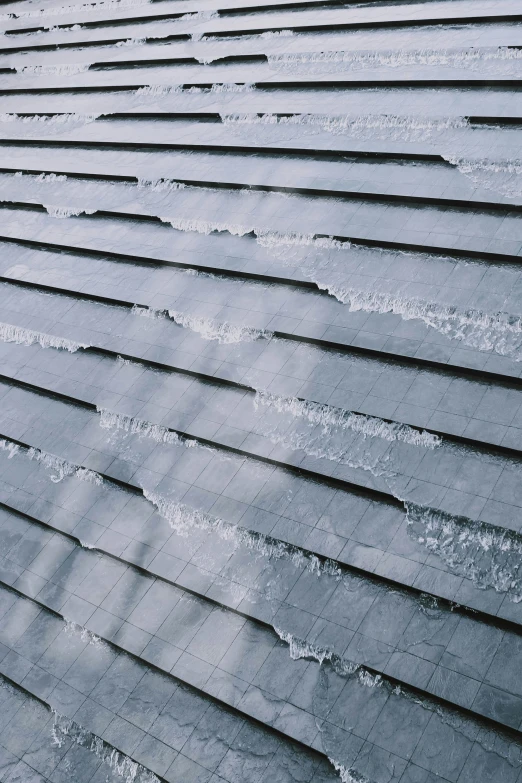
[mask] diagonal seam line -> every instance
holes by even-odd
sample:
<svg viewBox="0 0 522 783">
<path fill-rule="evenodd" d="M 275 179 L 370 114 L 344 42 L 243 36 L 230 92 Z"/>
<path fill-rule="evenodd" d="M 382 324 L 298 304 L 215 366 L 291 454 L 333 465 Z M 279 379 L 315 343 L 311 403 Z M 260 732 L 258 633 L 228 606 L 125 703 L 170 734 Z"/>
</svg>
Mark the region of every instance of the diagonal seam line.
<svg viewBox="0 0 522 783">
<path fill-rule="evenodd" d="M 413 244 L 406 242 L 394 242 L 386 240 L 336 234 L 323 234 L 317 233 L 310 236 L 314 239 L 330 239 L 344 243 L 350 243 L 364 247 L 375 247 L 387 250 L 403 250 L 407 252 L 421 252 L 430 255 L 439 256 L 443 255 L 455 258 L 465 258 L 512 264 L 522 264 L 522 256 L 481 250 L 463 249 L 431 245 Z M 89 215 L 81 214 L 68 219 L 81 220 L 97 220 L 105 218 L 112 218 L 121 222 L 146 223 L 153 223 L 169 230 L 168 225 L 155 215 L 148 215 L 138 212 L 129 212 L 99 209 Z M 44 205 L 37 202 L 0 200 L 0 209 L 10 210 L 17 209 L 48 214 Z M 101 251 L 93 250 L 93 252 L 100 252 L 109 255 L 120 256 L 112 251 Z M 253 237 L 253 231 L 242 237 Z M 244 273 L 233 272 L 232 276 L 237 276 Z M 317 288 L 317 284 L 313 283 L 308 286 Z M 164 262 L 172 265 L 176 262 Z M 219 233 L 217 229 L 208 236 L 214 233 Z M 210 267 L 199 267 L 204 270 Z M 199 268 L 192 264 L 193 269 Z M 298 285 L 303 285 L 299 280 Z"/>
<path fill-rule="evenodd" d="M 284 471 L 306 478 L 323 485 L 341 489 L 350 493 L 374 499 L 396 507 L 404 512 L 404 503 L 390 493 L 356 484 L 345 480 L 322 475 L 310 470 L 277 461 L 268 457 L 258 456 L 244 450 L 223 444 L 218 444 L 214 441 L 189 434 L 184 431 L 165 427 L 165 430 L 176 435 L 183 441 L 193 441 L 201 445 L 209 447 L 217 452 L 222 451 L 274 466 Z M 71 405 L 89 410 L 98 415 L 98 411 L 95 405 L 58 392 L 48 391 L 34 384 L 0 375 L 0 380 L 9 385 L 28 389 L 33 393 L 41 396 L 64 401 Z M 134 493 L 141 494 L 144 490 L 137 485 L 113 477 L 107 474 L 99 472 L 100 477 L 118 486 L 128 489 Z M 5 439 L 23 448 L 30 449 L 31 445 L 6 435 Z M 503 532 L 511 532 L 506 528 L 500 528 L 490 523 L 485 523 L 490 527 Z M 325 562 L 332 559 L 325 557 Z"/>
<path fill-rule="evenodd" d="M 518 461 L 522 460 L 522 449 L 501 445 L 486 443 L 477 439 L 411 424 L 407 424 L 398 420 L 380 417 L 350 408 L 350 410 L 345 412 L 353 414 L 379 420 L 391 425 L 404 426 L 420 434 L 426 433 L 436 436 L 446 443 L 455 445 L 468 447 L 486 455 L 494 455 L 506 457 Z M 205 383 L 239 389 L 255 395 L 259 389 L 227 379 L 218 378 L 200 372 L 157 363 L 161 368 L 171 372 L 200 378 Z M 30 388 L 61 396 L 65 399 L 74 401 L 79 405 L 97 407 L 90 403 L 52 390 L 48 391 L 38 385 L 7 375 L 0 374 L 0 379 L 8 383 L 25 384 Z M 80 348 L 78 351 L 104 353 L 112 357 L 126 359 L 147 366 L 150 360 L 135 357 L 131 355 L 93 346 L 86 348 Z M 296 397 L 301 402 L 313 402 L 304 398 Z M 214 443 L 210 440 L 201 439 L 205 444 Z M 251 454 L 238 449 L 236 453 Z M 336 410 L 346 410 L 333 406 L 329 406 Z M 269 459 L 264 457 L 253 457 L 257 459 Z M 313 475 L 322 476 L 314 471 Z M 177 429 L 172 431 L 178 433 Z"/>
<path fill-rule="evenodd" d="M 499 616 L 461 604 L 383 575 L 367 571 L 361 567 L 345 563 L 334 558 L 321 555 L 302 546 L 294 544 L 288 544 L 289 551 L 295 551 L 307 556 L 316 558 L 323 566 L 331 562 L 342 571 L 355 575 L 377 585 L 385 584 L 394 590 L 411 595 L 418 599 L 427 595 L 448 611 L 476 620 L 478 618 L 484 624 L 522 636 L 522 623 Z M 203 595 L 196 590 L 152 571 L 147 568 L 101 548 L 96 544 L 89 548 L 100 552 L 106 556 L 130 566 L 138 571 L 209 601 L 253 622 L 273 629 L 273 625 L 257 617 L 252 616 L 217 599 L 207 595 Z M 48 529 L 73 541 L 83 548 L 81 540 L 72 533 L 60 529 L 4 501 L 0 501 L 0 507 L 20 516 L 43 528 Z M 286 543 L 267 534 L 261 534 L 256 531 L 236 525 L 238 529 L 244 530 L 253 536 L 262 537 L 270 544 Z M 0 438 L 26 449 L 31 447 L 0 433 Z M 125 486 L 119 487 L 127 490 L 136 495 L 136 486 L 126 482 L 121 482 Z M 111 477 L 98 472 L 105 482 L 109 484 L 114 481 Z"/>
<path fill-rule="evenodd" d="M 275 147 L 269 143 L 262 146 L 244 146 L 233 144 L 183 143 L 169 143 L 155 142 L 148 139 L 143 142 L 99 140 L 64 139 L 55 140 L 45 137 L 37 138 L 33 136 L 29 138 L 0 138 L 0 146 L 35 147 L 74 149 L 116 149 L 164 151 L 174 150 L 179 151 L 218 153 L 222 155 L 264 156 L 330 159 L 332 162 L 342 161 L 365 160 L 420 162 L 436 164 L 454 171 L 454 166 L 438 154 L 362 150 L 346 150 L 285 147 Z M 169 119 L 197 120 L 202 116 L 206 123 L 212 117 L 212 123 L 221 123 L 221 115 L 171 114 L 123 114 L 114 113 L 99 115 L 97 122 L 129 120 Z M 17 113 L 17 117 L 53 117 L 66 116 L 67 113 L 38 113 Z"/>
<path fill-rule="evenodd" d="M 477 212 L 508 213 L 522 214 L 522 204 L 507 204 L 503 202 L 455 199 L 448 198 L 363 191 L 338 190 L 327 188 L 312 188 L 297 186 L 289 186 L 228 182 L 217 180 L 199 180 L 173 176 L 174 181 L 194 189 L 212 189 L 235 192 L 247 192 L 271 193 L 328 199 L 365 202 L 394 205 L 423 205 L 447 209 Z M 37 175 L 51 173 L 61 176 L 66 175 L 70 181 L 92 181 L 121 183 L 137 185 L 140 179 L 138 176 L 75 172 L 70 170 L 62 171 L 55 169 L 25 169 L 4 166 L 0 168 L 0 174 L 21 172 L 25 175 Z M 6 203 L 18 203 L 7 200 Z M 34 202 L 19 202 L 23 204 Z"/>
<path fill-rule="evenodd" d="M 522 21 L 522 14 L 491 14 L 485 15 L 462 17 L 439 17 L 412 19 L 381 20 L 354 22 L 335 22 L 323 24 L 286 25 L 272 26 L 250 29 L 202 31 L 205 36 L 219 37 L 224 36 L 239 36 L 291 29 L 297 32 L 306 31 L 353 30 L 375 29 L 414 28 L 436 25 L 480 24 L 507 23 Z M 184 13 L 174 14 L 170 13 L 136 17 L 85 21 L 80 24 L 83 29 L 94 29 L 123 26 L 130 23 L 146 23 L 171 19 L 180 20 Z M 28 28 L 14 28 L 6 30 L 5 34 L 14 36 L 22 34 L 38 32 L 49 32 L 45 26 L 36 26 Z M 70 27 L 70 23 L 64 23 L 55 26 L 59 29 Z M 188 33 L 180 33 L 185 36 L 190 37 Z M 219 21 L 219 16 L 213 21 Z"/>
<path fill-rule="evenodd" d="M 522 388 L 522 376 L 512 376 L 485 370 L 481 370 L 419 357 L 388 353 L 384 351 L 363 346 L 348 345 L 328 340 L 274 330 L 269 330 L 276 338 L 319 347 L 331 352 L 349 355 L 364 356 L 390 364 L 416 368 L 419 372 L 423 369 L 431 369 L 442 374 L 482 381 L 514 389 Z M 130 309 L 137 307 L 144 310 L 155 311 L 151 306 L 130 300 L 122 300 L 82 291 L 76 291 L 72 289 L 0 275 L 0 283 L 33 290 L 46 291 L 78 300 L 95 302 Z M 153 367 L 182 371 L 183 368 L 135 356 L 135 360 L 148 363 Z M 105 351 L 121 356 L 121 353 L 113 352 L 100 346 L 89 346 Z M 194 371 L 198 375 L 219 380 L 219 376 L 210 376 Z M 158 311 L 168 316 L 168 309 Z M 5 238 L 0 235 L 0 243 Z"/>
<path fill-rule="evenodd" d="M 72 721 L 93 736 L 101 739 L 104 744 L 114 750 L 122 756 L 128 758 L 134 763 L 156 777 L 160 783 L 169 783 L 166 778 L 154 772 L 142 762 L 140 762 L 129 753 L 127 753 L 112 743 L 104 739 L 99 735 L 83 726 L 74 718 L 63 715 L 68 720 Z M 29 689 L 28 687 L 0 671 L 0 679 L 6 682 L 9 686 L 33 699 L 48 709 L 51 714 L 56 712 L 49 702 Z M 32 768 L 37 774 L 41 774 L 33 766 Z M 24 593 L 20 595 L 23 599 L 27 598 Z M 7 588 L 10 586 L 2 582 L 2 585 Z M 46 608 L 51 611 L 47 606 Z"/>
<path fill-rule="evenodd" d="M 165 429 L 185 440 L 192 440 L 203 446 L 208 446 L 215 450 L 220 450 L 279 468 L 298 476 L 309 478 L 314 482 L 341 489 L 362 496 L 380 500 L 390 505 L 403 509 L 403 503 L 390 493 L 365 487 L 345 480 L 323 475 L 311 470 L 285 463 L 224 444 L 218 444 L 213 440 L 190 434 L 183 431 L 165 427 Z M 16 378 L 0 374 L 0 381 L 8 385 L 24 388 L 38 395 L 62 401 L 74 406 L 90 410 L 97 413 L 96 405 L 59 392 L 48 390 L 44 388 Z M 109 477 L 114 482 L 127 486 L 126 482 Z M 19 445 L 26 446 L 23 442 L 8 438 Z M 117 355 L 126 358 L 123 354 Z"/>
<path fill-rule="evenodd" d="M 393 686 L 397 686 L 425 700 L 439 705 L 454 713 L 460 713 L 479 724 L 503 733 L 515 741 L 520 743 L 522 736 L 522 731 L 508 726 L 494 719 L 476 712 L 471 709 L 456 704 L 445 698 L 428 692 L 419 687 L 407 684 L 395 677 L 383 673 L 361 663 L 360 668 L 387 681 Z M 279 735 L 306 748 L 313 747 L 300 740 L 296 740 L 282 730 L 260 720 L 243 711 L 238 707 L 234 707 L 201 689 L 189 683 L 178 676 L 143 658 L 139 655 L 131 652 L 108 638 L 96 633 L 95 635 L 105 643 L 119 651 L 132 657 L 143 665 L 171 678 L 219 704 L 225 705 L 227 708 L 247 717 L 258 724 L 273 731 Z M 38 599 L 5 582 L 0 578 L 0 586 L 17 594 L 21 597 L 38 605 L 66 622 L 67 618 Z M 267 625 L 275 633 L 274 626 Z M 320 751 L 315 751 L 322 755 L 326 755 Z M 235 611 L 225 607 L 227 611 Z M 256 621 L 261 625 L 265 625 L 260 621 Z M 89 630 L 88 626 L 80 626 Z"/>
<path fill-rule="evenodd" d="M 468 92 L 472 90 L 508 89 L 518 92 L 522 87 L 522 79 L 478 79 L 474 80 L 456 79 L 418 79 L 414 80 L 406 79 L 356 80 L 318 81 L 268 81 L 248 82 L 251 87 L 259 91 L 273 92 L 279 90 L 283 91 L 294 90 L 300 92 L 304 90 L 318 91 L 327 89 L 332 91 L 355 90 L 373 90 L 381 88 L 392 89 L 405 89 L 456 88 Z M 133 92 L 150 85 L 142 82 L 137 84 L 76 86 L 72 85 L 51 87 L 30 87 L 0 88 L 0 95 L 10 95 L 35 94 L 40 95 L 70 93 L 94 93 Z M 185 91 L 194 88 L 210 90 L 217 82 L 187 83 L 182 82 L 173 85 Z M 238 82 L 243 85 L 247 82 Z"/>
<path fill-rule="evenodd" d="M 309 752 L 311 749 L 320 756 L 327 758 L 325 753 L 315 749 L 298 739 L 291 737 L 282 730 L 275 727 L 226 702 L 172 673 L 164 669 L 113 641 L 97 633 L 95 635 L 105 644 L 120 654 L 128 656 L 146 669 L 150 669 L 175 681 L 186 689 L 198 694 L 204 699 L 226 709 L 268 731 L 285 740 L 285 742 L 291 741 Z M 0 578 L 0 587 L 38 606 L 43 610 L 60 619 L 65 623 L 68 621 L 64 615 L 38 599 L 27 594 Z M 509 734 L 509 727 L 499 727 L 504 733 Z M 80 627 L 90 631 L 86 626 L 74 623 Z M 484 717 L 484 725 L 488 724 L 488 719 Z M 481 720 L 479 715 L 476 720 Z"/>
<path fill-rule="evenodd" d="M 316 233 L 310 236 L 314 239 L 329 239 L 345 243 L 350 243 L 363 247 L 374 247 L 383 249 L 402 250 L 409 252 L 421 252 L 438 257 L 443 255 L 455 258 L 471 259 L 499 263 L 522 264 L 522 256 L 510 254 L 440 246 L 436 246 L 372 239 L 364 237 Z M 81 214 L 69 219 L 89 221 L 109 218 L 124 222 L 134 222 L 153 223 L 169 230 L 168 225 L 157 216 L 134 212 L 102 210 L 97 210 L 89 215 Z M 44 213 L 48 214 L 44 205 L 34 202 L 0 201 L 0 209 L 11 210 L 17 209 Z M 119 254 L 112 251 L 99 251 L 94 249 L 88 251 L 108 255 L 130 257 L 125 254 Z M 205 267 L 201 265 L 181 265 L 180 266 L 202 269 L 208 271 L 209 267 Z M 237 276 L 245 273 L 227 271 L 232 276 Z M 315 283 L 310 283 L 308 287 L 318 288 Z M 242 237 L 254 237 L 251 232 Z M 174 265 L 178 262 L 161 262 Z M 303 285 L 302 281 L 297 281 L 296 285 Z"/>
</svg>

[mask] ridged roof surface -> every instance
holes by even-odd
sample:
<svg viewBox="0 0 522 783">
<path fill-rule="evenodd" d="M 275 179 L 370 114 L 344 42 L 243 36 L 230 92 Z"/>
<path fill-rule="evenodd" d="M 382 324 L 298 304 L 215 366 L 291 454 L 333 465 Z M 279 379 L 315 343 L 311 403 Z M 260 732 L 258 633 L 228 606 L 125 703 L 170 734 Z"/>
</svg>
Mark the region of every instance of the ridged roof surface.
<svg viewBox="0 0 522 783">
<path fill-rule="evenodd" d="M 0 782 L 22 783 L 522 783 L 522 7 L 519 0 L 249 0 L 98 0 L 29 0 L 1 4 L 0 59 Z"/>
</svg>

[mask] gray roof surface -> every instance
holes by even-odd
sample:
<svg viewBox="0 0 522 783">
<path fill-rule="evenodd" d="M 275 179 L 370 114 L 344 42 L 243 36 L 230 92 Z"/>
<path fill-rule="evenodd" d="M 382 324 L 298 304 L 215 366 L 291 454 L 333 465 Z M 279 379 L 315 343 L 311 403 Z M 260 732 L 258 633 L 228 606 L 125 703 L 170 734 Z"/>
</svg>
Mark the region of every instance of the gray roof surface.
<svg viewBox="0 0 522 783">
<path fill-rule="evenodd" d="M 522 783 L 522 216 L 520 4 L 510 0 L 319 2 L 104 0 L 90 4 L 30 0 L 2 4 L 0 59 L 0 783 L 430 783 Z"/>
</svg>

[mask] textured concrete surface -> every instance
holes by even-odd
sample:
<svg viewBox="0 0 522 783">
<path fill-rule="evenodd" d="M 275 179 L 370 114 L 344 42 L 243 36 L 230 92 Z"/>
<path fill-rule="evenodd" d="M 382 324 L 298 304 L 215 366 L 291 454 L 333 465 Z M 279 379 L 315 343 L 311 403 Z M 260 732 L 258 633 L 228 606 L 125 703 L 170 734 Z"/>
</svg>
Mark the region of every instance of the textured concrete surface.
<svg viewBox="0 0 522 783">
<path fill-rule="evenodd" d="M 29 0 L 2 5 L 0 52 L 0 357 L 0 783 L 334 783 L 522 783 L 522 364 L 522 231 L 520 6 L 512 0 L 341 3 L 187 0 L 111 1 L 66 6 L 62 0 Z"/>
</svg>

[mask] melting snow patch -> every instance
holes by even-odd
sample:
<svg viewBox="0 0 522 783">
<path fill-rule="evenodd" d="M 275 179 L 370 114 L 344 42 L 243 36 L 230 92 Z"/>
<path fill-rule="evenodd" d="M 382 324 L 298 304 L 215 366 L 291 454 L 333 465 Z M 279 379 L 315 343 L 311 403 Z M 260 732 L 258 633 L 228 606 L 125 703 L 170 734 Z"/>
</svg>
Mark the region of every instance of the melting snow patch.
<svg viewBox="0 0 522 783">
<path fill-rule="evenodd" d="M 0 439 L 0 450 L 8 452 L 8 459 L 12 459 L 19 451 L 20 449 L 19 445 L 4 439 Z"/>
<path fill-rule="evenodd" d="M 66 619 L 64 630 L 67 635 L 74 636 L 79 636 L 82 642 L 98 647 L 106 646 L 101 638 L 86 628 L 73 621 Z"/>
<path fill-rule="evenodd" d="M 497 66 L 522 59 L 522 50 L 505 47 L 499 47 L 493 50 L 474 48 L 458 50 L 441 50 L 425 49 L 421 50 L 359 51 L 334 51 L 267 54 L 269 65 L 279 71 L 323 73 L 353 70 L 375 69 L 380 67 L 393 68 L 412 66 L 447 66 L 456 68 L 479 69 L 489 66 Z"/>
<path fill-rule="evenodd" d="M 64 64 L 44 65 L 33 65 L 17 66 L 16 69 L 18 73 L 39 75 L 42 74 L 46 75 L 69 76 L 76 75 L 88 71 L 90 67 L 91 63 L 62 63 Z"/>
<path fill-rule="evenodd" d="M 0 116 L 0 122 L 13 122 L 17 121 L 25 123 L 39 123 L 53 125 L 59 125 L 71 122 L 80 122 L 84 123 L 91 122 L 97 119 L 102 114 L 94 114 L 84 115 L 73 113 L 58 114 L 41 116 L 36 115 L 24 116 L 14 113 L 2 113 Z"/>
<path fill-rule="evenodd" d="M 274 38 L 285 37 L 291 37 L 294 35 L 294 31 L 290 29 L 287 29 L 279 31 L 268 31 L 261 33 L 259 37 L 262 39 L 269 40 Z"/>
<path fill-rule="evenodd" d="M 155 192 L 168 192 L 176 190 L 185 189 L 186 185 L 183 183 L 175 180 L 163 179 L 150 180 L 142 178 L 138 178 L 138 188 L 143 189 L 148 189 Z"/>
<path fill-rule="evenodd" d="M 342 575 L 341 569 L 335 564 L 329 561 L 322 562 L 316 557 L 305 553 L 277 539 L 273 539 L 262 534 L 253 533 L 248 530 L 190 507 L 182 503 L 168 499 L 155 492 L 144 489 L 143 494 L 156 508 L 160 514 L 166 519 L 174 531 L 180 535 L 185 536 L 195 529 L 199 529 L 216 532 L 221 539 L 231 542 L 232 548 L 245 546 L 253 552 L 267 557 L 277 559 L 284 558 L 288 559 L 297 567 L 303 567 L 319 576 L 324 573 L 339 579 Z"/>
<path fill-rule="evenodd" d="M 73 216 L 78 216 L 82 214 L 91 215 L 95 213 L 96 209 L 91 209 L 72 207 L 68 207 L 53 205 L 43 205 L 46 210 L 51 217 L 59 219 L 64 219 Z"/>
<path fill-rule="evenodd" d="M 112 10 L 117 10 L 121 8 L 135 7 L 148 4 L 152 0 L 100 0 L 100 2 L 84 3 L 65 6 L 48 7 L 46 8 L 0 15 L 0 20 L 7 20 L 15 18 L 25 18 L 38 17 L 57 16 L 80 12 L 94 12 Z"/>
<path fill-rule="evenodd" d="M 71 741 L 93 753 L 109 771 L 120 777 L 127 783 L 159 783 L 157 776 L 138 763 L 134 761 L 128 756 L 117 750 L 97 736 L 88 731 L 73 720 L 53 711 L 54 719 L 51 731 L 51 736 L 54 744 L 61 748 L 66 741 Z"/>
<path fill-rule="evenodd" d="M 43 183 L 64 183 L 67 179 L 67 175 L 58 175 L 54 173 L 44 174 L 46 173 L 40 173 L 35 179 L 36 182 Z"/>
<path fill-rule="evenodd" d="M 147 39 L 145 38 L 132 38 L 117 42 L 115 45 L 116 47 L 139 46 L 145 44 Z"/>
<path fill-rule="evenodd" d="M 251 342 L 261 339 L 268 339 L 273 335 L 265 330 L 261 330 L 246 326 L 238 325 L 227 322 L 218 322 L 209 318 L 198 317 L 172 310 L 168 311 L 169 316 L 176 324 L 189 329 L 199 334 L 202 338 L 210 341 L 215 340 L 223 344 L 230 344 L 244 342 Z"/>
<path fill-rule="evenodd" d="M 122 414 L 116 413 L 103 408 L 96 408 L 100 416 L 100 426 L 105 429 L 121 430 L 127 433 L 150 438 L 159 443 L 165 443 L 176 444 L 180 442 L 179 436 L 175 433 L 160 425 L 152 423 Z"/>
<path fill-rule="evenodd" d="M 325 434 L 334 428 L 350 430 L 367 438 L 377 437 L 391 442 L 396 441 L 401 441 L 410 445 L 433 449 L 441 444 L 441 438 L 431 433 L 414 429 L 410 426 L 393 422 L 388 422 L 379 418 L 349 411 L 327 405 L 294 398 L 285 398 L 267 392 L 257 391 L 255 399 L 255 405 L 274 409 L 279 413 L 288 413 L 295 418 L 303 418 L 313 425 L 319 425 Z"/>
<path fill-rule="evenodd" d="M 208 235 L 213 232 L 227 232 L 237 236 L 243 236 L 254 231 L 253 227 L 249 227 L 238 224 L 222 223 L 206 221 L 196 219 L 164 217 L 160 216 L 160 220 L 165 223 L 169 223 L 175 229 L 181 231 L 191 231 L 206 235 Z"/>
<path fill-rule="evenodd" d="M 319 131 L 324 131 L 337 135 L 345 134 L 356 137 L 403 140 L 407 141 L 422 140 L 445 131 L 469 127 L 469 121 L 462 117 L 448 117 L 432 118 L 398 115 L 345 115 L 337 116 L 327 115 L 295 114 L 288 116 L 280 116 L 273 114 L 221 114 L 221 121 L 228 126 L 259 125 L 306 128 Z"/>
<path fill-rule="evenodd" d="M 50 478 L 53 483 L 57 483 L 69 476 L 75 476 L 79 479 L 97 485 L 101 485 L 103 481 L 102 477 L 97 473 L 69 462 L 57 456 L 31 446 L 27 451 L 27 457 L 38 462 L 48 469 L 56 471 Z"/>
<path fill-rule="evenodd" d="M 88 344 L 73 341 L 60 337 L 20 327 L 5 323 L 0 323 L 0 340 L 4 342 L 12 342 L 27 346 L 38 344 L 44 348 L 53 348 L 66 350 L 72 353 L 78 350 L 88 348 Z"/>
<path fill-rule="evenodd" d="M 470 579 L 481 589 L 491 588 L 500 593 L 507 593 L 516 604 L 522 600 L 522 538 L 515 532 L 478 521 L 473 521 L 463 517 L 457 517 L 439 510 L 406 502 L 409 535 L 437 556 L 454 571 Z"/>
</svg>

